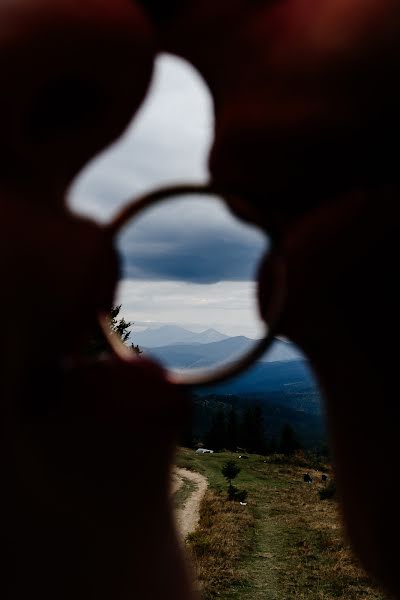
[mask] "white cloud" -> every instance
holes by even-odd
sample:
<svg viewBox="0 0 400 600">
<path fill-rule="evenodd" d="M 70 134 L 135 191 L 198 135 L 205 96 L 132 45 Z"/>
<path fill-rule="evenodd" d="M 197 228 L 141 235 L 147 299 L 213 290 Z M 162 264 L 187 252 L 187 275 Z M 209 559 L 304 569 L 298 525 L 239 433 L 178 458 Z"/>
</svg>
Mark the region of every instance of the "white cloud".
<svg viewBox="0 0 400 600">
<path fill-rule="evenodd" d="M 120 140 L 90 163 L 70 189 L 70 205 L 74 211 L 104 222 L 109 221 L 119 208 L 134 196 L 166 184 L 188 182 L 199 183 L 208 181 L 207 160 L 213 134 L 213 111 L 211 97 L 201 77 L 189 64 L 175 57 L 164 55 L 157 60 L 154 78 L 147 100 Z M 245 335 L 249 337 L 261 337 L 263 326 L 257 318 L 254 282 L 238 281 L 222 281 L 218 283 L 198 284 L 179 281 L 150 281 L 143 279 L 139 281 L 122 281 L 116 301 L 121 304 L 124 317 L 136 323 L 176 323 L 198 331 L 212 327 L 228 335 Z M 217 237 L 223 241 L 232 228 L 226 225 L 226 211 L 214 210 L 200 203 L 192 206 L 189 219 L 191 226 L 209 232 L 214 229 Z M 160 230 L 165 231 L 178 222 L 181 229 L 185 230 L 185 214 L 170 212 L 169 216 L 163 216 Z M 245 237 L 249 244 L 261 245 L 256 234 L 242 231 L 240 235 Z M 228 259 L 234 266 L 239 258 L 230 253 Z"/>
<path fill-rule="evenodd" d="M 211 97 L 200 75 L 185 61 L 169 55 L 162 55 L 157 61 L 152 85 L 145 103 L 121 139 L 91 162 L 76 180 L 70 190 L 70 206 L 75 211 L 106 222 L 126 201 L 139 194 L 163 184 L 182 182 L 204 182 L 208 180 L 207 158 L 213 135 L 213 114 Z"/>
<path fill-rule="evenodd" d="M 116 300 L 117 304 L 122 304 L 121 314 L 128 320 L 144 325 L 144 322 L 161 324 L 169 324 L 173 323 L 194 330 L 204 330 L 210 328 L 214 328 L 227 335 L 244 335 L 255 338 L 262 337 L 264 326 L 258 316 L 256 296 L 256 284 L 252 282 L 221 282 L 214 284 L 197 284 L 173 281 L 166 282 L 125 280 L 120 283 Z"/>
</svg>

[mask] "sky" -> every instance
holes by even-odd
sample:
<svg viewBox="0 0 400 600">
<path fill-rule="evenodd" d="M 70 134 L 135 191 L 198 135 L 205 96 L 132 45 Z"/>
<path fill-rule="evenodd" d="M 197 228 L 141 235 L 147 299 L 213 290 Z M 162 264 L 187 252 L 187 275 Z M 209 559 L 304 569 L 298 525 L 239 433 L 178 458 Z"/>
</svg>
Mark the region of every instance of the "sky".
<svg viewBox="0 0 400 600">
<path fill-rule="evenodd" d="M 265 239 L 256 229 L 239 224 L 219 200 L 190 197 L 179 201 L 174 200 L 137 219 L 133 225 L 125 228 L 116 241 L 123 269 L 116 302 L 122 305 L 122 314 L 139 328 L 166 323 L 176 323 L 198 332 L 211 327 L 229 335 L 261 336 L 263 327 L 257 315 L 254 276 L 259 259 L 265 248 Z M 147 99 L 134 120 L 119 140 L 89 164 L 72 185 L 69 195 L 71 210 L 106 223 L 130 200 L 161 185 L 181 183 L 204 183 L 208 181 L 207 158 L 213 135 L 213 119 L 212 100 L 200 75 L 183 60 L 164 54 L 157 60 L 152 84 Z"/>
</svg>

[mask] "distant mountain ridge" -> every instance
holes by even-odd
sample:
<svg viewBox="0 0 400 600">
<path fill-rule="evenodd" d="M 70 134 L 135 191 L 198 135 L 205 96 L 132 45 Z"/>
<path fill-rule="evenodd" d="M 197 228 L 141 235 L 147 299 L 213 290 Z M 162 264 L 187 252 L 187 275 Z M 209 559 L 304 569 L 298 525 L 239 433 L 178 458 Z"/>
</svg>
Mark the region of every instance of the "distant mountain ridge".
<svg viewBox="0 0 400 600">
<path fill-rule="evenodd" d="M 213 367 L 216 365 L 231 361 L 247 352 L 247 351 L 255 342 L 241 335 L 236 337 L 228 337 L 220 341 L 209 343 L 200 343 L 190 344 L 180 343 L 171 345 L 149 348 L 142 346 L 143 351 L 160 362 L 165 366 L 171 369 L 191 369 Z"/>
<path fill-rule="evenodd" d="M 327 438 L 321 394 L 307 360 L 294 360 L 280 362 L 259 362 L 243 373 L 220 384 L 196 389 L 194 409 L 193 429 L 201 440 L 205 432 L 209 431 L 216 413 L 222 404 L 227 412 L 231 405 L 242 411 L 257 404 L 262 407 L 267 438 L 274 437 L 278 440 L 284 424 L 290 423 L 306 448 L 317 448 L 326 443 Z"/>
<path fill-rule="evenodd" d="M 194 407 L 194 429 L 200 437 L 210 428 L 215 411 L 221 406 L 228 406 L 232 402 L 239 408 L 243 410 L 250 404 L 258 403 L 262 405 L 266 422 L 267 436 L 279 436 L 283 425 L 287 422 L 291 423 L 307 446 L 317 446 L 324 440 L 325 432 L 323 423 L 320 393 L 309 364 L 302 352 L 292 342 L 277 338 L 263 357 L 243 373 L 220 384 L 197 389 Z M 157 360 L 167 368 L 179 370 L 202 368 L 211 368 L 241 356 L 257 342 L 245 336 L 230 337 L 211 328 L 197 333 L 175 325 L 165 325 L 155 328 L 149 328 L 139 332 L 133 332 L 132 339 L 145 353 Z"/>
<path fill-rule="evenodd" d="M 320 393 L 313 374 L 307 361 L 303 360 L 294 360 L 283 362 L 259 362 L 243 373 L 225 382 L 211 386 L 207 388 L 199 389 L 198 394 L 237 395 L 245 397 L 252 395 L 263 397 L 274 398 L 274 403 L 294 407 L 298 410 L 305 411 L 311 414 L 321 414 L 321 402 Z"/>
<path fill-rule="evenodd" d="M 132 339 L 140 348 L 169 368 L 182 369 L 205 368 L 233 360 L 247 352 L 257 341 L 244 336 L 229 337 L 213 329 L 208 329 L 200 333 L 196 333 L 174 325 L 166 325 L 155 329 L 147 329 L 133 334 Z M 304 356 L 293 343 L 278 338 L 259 361 L 264 362 L 285 362 L 297 360 L 304 360 Z"/>
<path fill-rule="evenodd" d="M 211 328 L 199 333 L 194 332 L 175 325 L 165 325 L 157 328 L 149 328 L 142 331 L 132 333 L 131 338 L 134 343 L 145 348 L 153 348 L 167 346 L 173 346 L 177 344 L 206 344 L 221 341 L 229 337 Z"/>
</svg>

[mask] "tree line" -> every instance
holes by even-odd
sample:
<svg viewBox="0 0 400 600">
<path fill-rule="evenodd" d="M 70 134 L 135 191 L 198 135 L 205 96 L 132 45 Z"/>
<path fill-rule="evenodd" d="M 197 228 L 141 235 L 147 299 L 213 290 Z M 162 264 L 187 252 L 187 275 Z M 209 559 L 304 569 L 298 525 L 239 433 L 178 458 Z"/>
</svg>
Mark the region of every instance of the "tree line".
<svg viewBox="0 0 400 600">
<path fill-rule="evenodd" d="M 206 433 L 203 440 L 206 447 L 217 451 L 225 449 L 235 452 L 239 449 L 249 453 L 264 454 L 264 455 L 278 452 L 289 456 L 302 447 L 294 429 L 290 424 L 285 424 L 278 439 L 273 437 L 267 438 L 265 431 L 265 422 L 261 404 L 256 404 L 239 412 L 233 404 L 227 408 L 219 407 L 213 415 L 210 429 Z"/>
<path fill-rule="evenodd" d="M 216 451 L 225 449 L 235 452 L 238 448 L 250 453 L 263 454 L 270 454 L 278 452 L 289 456 L 302 447 L 294 429 L 289 423 L 284 425 L 279 439 L 273 438 L 267 439 L 265 432 L 265 424 L 262 406 L 258 403 L 238 413 L 234 404 L 227 408 L 219 408 L 213 415 L 211 427 L 204 437 L 204 442 L 207 447 Z M 120 316 L 121 305 L 116 305 L 111 308 L 109 325 L 111 333 L 119 336 L 122 342 L 127 345 L 137 356 L 142 353 L 141 349 L 130 341 L 130 332 L 133 322 L 129 322 Z M 94 332 L 90 341 L 89 354 L 97 356 L 108 350 L 108 344 L 102 332 L 98 329 Z M 182 444 L 191 448 L 194 444 L 190 426 L 183 434 Z"/>
</svg>

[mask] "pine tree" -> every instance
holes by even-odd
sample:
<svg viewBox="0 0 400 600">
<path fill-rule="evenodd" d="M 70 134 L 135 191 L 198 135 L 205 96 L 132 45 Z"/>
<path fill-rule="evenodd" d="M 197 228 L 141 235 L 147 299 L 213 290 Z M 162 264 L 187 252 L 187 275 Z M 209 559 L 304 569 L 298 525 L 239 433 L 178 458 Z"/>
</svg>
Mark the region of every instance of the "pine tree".
<svg viewBox="0 0 400 600">
<path fill-rule="evenodd" d="M 251 408 L 249 407 L 244 411 L 240 428 L 240 446 L 246 449 L 246 451 L 250 451 L 252 443 L 252 420 L 253 420 Z"/>
<path fill-rule="evenodd" d="M 273 454 L 277 452 L 278 452 L 279 446 L 277 441 L 275 437 L 272 437 L 267 444 L 266 453 L 269 454 Z"/>
<path fill-rule="evenodd" d="M 122 317 L 118 318 L 122 305 L 116 305 L 111 309 L 110 318 L 110 327 L 113 333 L 118 334 L 122 342 L 125 343 L 128 341 L 130 334 L 130 328 L 133 324 L 132 322 L 128 322 Z"/>
<path fill-rule="evenodd" d="M 282 430 L 280 444 L 280 452 L 288 456 L 293 455 L 296 450 L 301 449 L 301 444 L 297 437 L 294 428 L 289 424 L 285 424 Z"/>
<path fill-rule="evenodd" d="M 193 430 L 194 418 L 194 408 L 193 397 L 190 405 L 190 409 L 184 418 L 184 422 L 182 426 L 181 433 L 179 439 L 179 445 L 188 448 L 194 448 L 194 434 Z"/>
<path fill-rule="evenodd" d="M 228 500 L 232 501 L 234 500 L 244 502 L 248 495 L 246 490 L 239 490 L 234 486 L 232 485 L 232 481 L 239 474 L 241 470 L 239 466 L 232 460 L 227 460 L 224 464 L 221 471 L 228 483 Z"/>
<path fill-rule="evenodd" d="M 217 451 L 221 450 L 226 447 L 226 422 L 224 410 L 221 408 L 217 410 L 217 411 L 213 417 L 213 419 L 210 431 L 206 434 L 206 443 L 207 447 Z"/>
<path fill-rule="evenodd" d="M 237 412 L 234 406 L 232 405 L 229 413 L 227 418 L 226 435 L 226 448 L 232 451 L 236 451 L 238 444 L 238 434 L 239 436 L 238 427 L 238 421 Z"/>
<path fill-rule="evenodd" d="M 231 460 L 227 460 L 224 464 L 221 470 L 222 474 L 225 478 L 229 484 L 230 487 L 232 484 L 232 480 L 236 478 L 236 476 L 240 473 L 241 469 L 240 468 L 235 461 Z"/>
<path fill-rule="evenodd" d="M 258 404 L 254 407 L 249 407 L 245 410 L 240 430 L 240 445 L 245 448 L 249 452 L 253 452 L 263 454 L 266 452 L 266 447 L 263 412 L 260 404 Z"/>
<path fill-rule="evenodd" d="M 109 325 L 112 333 L 118 335 L 123 343 L 127 343 L 131 334 L 130 329 L 134 322 L 127 322 L 123 317 L 119 317 L 122 305 L 117 305 L 111 308 Z M 92 334 L 89 344 L 89 349 L 88 353 L 92 356 L 97 356 L 110 350 L 103 331 L 101 329 L 99 324 L 96 329 Z M 138 346 L 131 343 L 129 346 L 135 354 L 140 355 L 142 352 Z"/>
<path fill-rule="evenodd" d="M 263 412 L 261 405 L 257 403 L 253 410 L 253 428 L 252 449 L 255 453 L 260 454 L 265 454 L 266 452 L 265 428 Z"/>
</svg>

